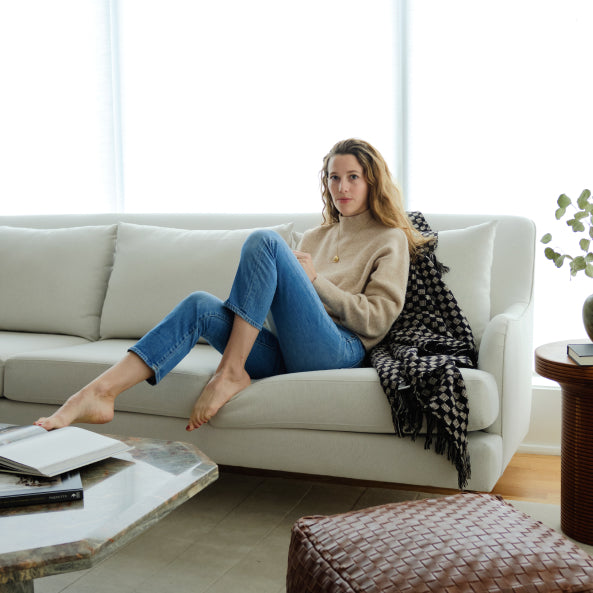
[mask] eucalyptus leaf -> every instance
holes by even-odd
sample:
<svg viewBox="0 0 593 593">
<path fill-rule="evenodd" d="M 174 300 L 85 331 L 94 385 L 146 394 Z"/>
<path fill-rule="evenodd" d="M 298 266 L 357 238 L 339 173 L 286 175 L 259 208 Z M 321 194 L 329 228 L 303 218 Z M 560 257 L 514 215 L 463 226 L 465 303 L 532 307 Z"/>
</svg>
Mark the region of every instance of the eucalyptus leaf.
<svg viewBox="0 0 593 593">
<path fill-rule="evenodd" d="M 557 220 L 561 219 L 565 214 L 566 212 L 566 208 L 558 208 L 555 212 L 555 216 Z"/>
<path fill-rule="evenodd" d="M 587 209 L 587 206 L 591 206 L 591 205 L 588 201 L 591 194 L 589 190 L 584 190 L 579 197 L 577 201 L 577 204 L 579 208 L 583 210 Z"/>
<path fill-rule="evenodd" d="M 572 202 L 570 198 L 565 194 L 561 194 L 558 199 L 557 203 L 560 208 L 567 208 Z"/>
<path fill-rule="evenodd" d="M 550 260 L 554 260 L 554 261 L 561 255 L 557 253 L 550 247 L 549 247 L 545 249 L 544 253 L 546 258 Z"/>
<path fill-rule="evenodd" d="M 588 239 L 582 239 L 579 241 L 579 245 L 582 251 L 588 252 L 591 241 Z"/>
<path fill-rule="evenodd" d="M 593 278 L 593 264 L 587 264 L 585 271 L 586 276 Z"/>
<path fill-rule="evenodd" d="M 552 259 L 554 259 L 555 266 L 558 268 L 561 268 L 565 260 L 568 256 L 555 253 L 556 257 Z"/>
<path fill-rule="evenodd" d="M 589 216 L 589 214 L 587 211 L 583 210 L 578 212 L 575 215 L 575 219 L 580 220 Z"/>
<path fill-rule="evenodd" d="M 573 220 L 572 222 L 572 226 L 571 224 L 573 232 L 582 232 L 586 229 L 583 223 L 577 220 Z"/>
<path fill-rule="evenodd" d="M 576 256 L 571 262 L 571 268 L 575 269 L 577 271 L 583 270 L 585 269 L 587 264 L 586 263 L 585 258 L 582 256 Z"/>
<path fill-rule="evenodd" d="M 541 239 L 541 243 L 545 244 L 549 243 L 552 239 L 552 235 L 550 233 L 546 233 Z"/>
</svg>

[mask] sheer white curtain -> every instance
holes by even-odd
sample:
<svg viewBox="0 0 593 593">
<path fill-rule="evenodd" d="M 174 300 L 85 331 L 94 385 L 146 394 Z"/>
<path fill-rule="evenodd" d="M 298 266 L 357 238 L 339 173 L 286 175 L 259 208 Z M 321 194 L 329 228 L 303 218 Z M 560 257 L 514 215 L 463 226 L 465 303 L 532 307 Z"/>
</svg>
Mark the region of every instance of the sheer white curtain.
<svg viewBox="0 0 593 593">
<path fill-rule="evenodd" d="M 408 99 L 407 192 L 410 206 L 415 209 L 472 213 L 481 212 L 524 215 L 536 220 L 538 240 L 547 231 L 559 238 L 561 233 L 568 234 L 558 245 L 576 253 L 580 236 L 572 234 L 563 221 L 554 220 L 557 196 L 565 192 L 576 201 L 583 188 L 593 189 L 593 45 L 590 38 L 593 27 L 593 4 L 587 0 L 503 0 L 476 2 L 472 0 L 425 0 L 408 3 Z M 593 292 L 593 280 L 583 276 L 570 280 L 568 268 L 558 269 L 543 257 L 544 245 L 537 244 L 535 344 L 567 338 L 587 338 L 580 319 L 584 297 Z"/>
<path fill-rule="evenodd" d="M 376 144 L 395 167 L 397 158 L 395 137 L 396 71 L 395 4 L 390 0 L 301 0 L 294 2 L 264 0 L 212 2 L 180 0 L 120 0 L 118 15 L 125 206 L 127 210 L 172 211 L 296 212 L 321 210 L 318 176 L 323 157 L 336 141 L 355 135 Z"/>
<path fill-rule="evenodd" d="M 398 161 L 394 105 L 396 101 L 395 5 L 391 0 L 370 0 L 363 5 L 355 0 L 302 0 L 297 3 L 266 0 L 211 2 L 196 0 L 25 0 L 0 3 L 0 119 L 0 212 L 4 214 L 119 210 L 132 211 L 315 211 L 321 209 L 317 175 L 323 155 L 338 140 L 350 136 L 361 136 L 376 144 L 396 169 Z"/>
<path fill-rule="evenodd" d="M 0 2 L 0 214 L 11 214 L 84 212 L 111 210 L 115 207 L 113 152 L 113 93 L 111 71 L 112 65 L 109 1 L 53 0 L 20 0 Z"/>
</svg>

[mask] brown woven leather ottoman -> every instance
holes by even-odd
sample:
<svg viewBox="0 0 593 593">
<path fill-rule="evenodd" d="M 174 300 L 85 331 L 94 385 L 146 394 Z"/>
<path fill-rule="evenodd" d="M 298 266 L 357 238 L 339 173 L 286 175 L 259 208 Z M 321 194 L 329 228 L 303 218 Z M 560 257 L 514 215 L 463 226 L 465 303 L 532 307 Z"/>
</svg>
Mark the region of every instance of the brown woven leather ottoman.
<svg viewBox="0 0 593 593">
<path fill-rule="evenodd" d="M 454 593 L 501 592 L 510 593 L 593 592 L 593 558 L 559 533 L 532 519 L 497 497 L 484 494 L 464 493 L 447 497 L 385 505 L 333 516 L 303 517 L 293 527 L 288 563 L 287 593 L 354 592 L 425 592 Z"/>
</svg>

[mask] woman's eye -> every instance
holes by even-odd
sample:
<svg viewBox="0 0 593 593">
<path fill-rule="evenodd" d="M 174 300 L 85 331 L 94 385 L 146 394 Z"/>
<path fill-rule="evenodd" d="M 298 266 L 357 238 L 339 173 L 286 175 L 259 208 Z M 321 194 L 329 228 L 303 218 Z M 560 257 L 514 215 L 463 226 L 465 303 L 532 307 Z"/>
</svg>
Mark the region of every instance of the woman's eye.
<svg viewBox="0 0 593 593">
<path fill-rule="evenodd" d="M 353 174 L 349 177 L 353 180 L 356 180 L 360 177 L 356 174 Z"/>
</svg>

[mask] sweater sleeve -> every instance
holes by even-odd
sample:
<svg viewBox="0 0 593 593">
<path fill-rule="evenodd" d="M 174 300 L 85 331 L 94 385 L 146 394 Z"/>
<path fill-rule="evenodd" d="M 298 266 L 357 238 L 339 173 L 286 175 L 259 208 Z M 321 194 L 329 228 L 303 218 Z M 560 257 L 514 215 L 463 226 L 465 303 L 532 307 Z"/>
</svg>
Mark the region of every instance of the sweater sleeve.
<svg viewBox="0 0 593 593">
<path fill-rule="evenodd" d="M 375 252 L 376 256 L 370 264 L 370 273 L 362 292 L 354 294 L 341 289 L 319 273 L 314 282 L 314 286 L 322 301 L 338 319 L 339 323 L 359 335 L 367 347 L 378 343 L 386 334 L 403 309 L 407 285 L 409 266 L 409 251 L 405 234 L 399 228 L 390 238 L 389 244 L 379 246 Z"/>
</svg>

